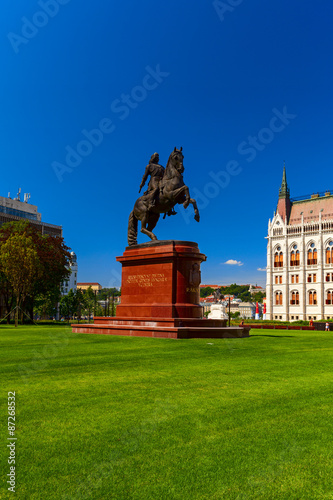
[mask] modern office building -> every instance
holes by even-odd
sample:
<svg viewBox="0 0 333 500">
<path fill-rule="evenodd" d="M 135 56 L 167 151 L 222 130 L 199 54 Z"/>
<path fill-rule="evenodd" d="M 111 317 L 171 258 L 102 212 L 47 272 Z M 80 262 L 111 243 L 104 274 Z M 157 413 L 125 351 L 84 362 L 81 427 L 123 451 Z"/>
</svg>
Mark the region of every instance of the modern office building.
<svg viewBox="0 0 333 500">
<path fill-rule="evenodd" d="M 21 201 L 21 190 L 19 189 L 17 196 L 13 200 L 10 196 L 10 193 L 5 197 L 0 196 L 0 227 L 4 224 L 9 222 L 27 220 L 40 232 L 45 235 L 56 236 L 62 237 L 62 226 L 47 223 L 42 221 L 42 217 L 38 210 L 37 206 L 29 203 L 30 198 L 30 194 L 24 194 L 24 201 Z M 6 313 L 7 309 L 5 305 L 3 296 L 1 294 L 0 299 L 0 316 L 4 317 Z"/>
<path fill-rule="evenodd" d="M 29 222 L 43 234 L 55 236 L 62 236 L 62 227 L 57 225 L 50 224 L 42 221 L 41 213 L 38 212 L 38 207 L 29 203 L 30 198 L 30 194 L 24 194 L 24 201 L 20 201 L 20 189 L 15 199 L 10 198 L 10 193 L 7 198 L 0 196 L 0 226 L 8 222 L 24 220 L 29 220 Z"/>
<path fill-rule="evenodd" d="M 333 194 L 329 191 L 291 199 L 286 177 L 286 171 L 284 166 L 282 183 L 279 193 L 277 209 L 268 225 L 267 266 L 267 319 L 288 321 L 316 319 L 333 319 Z"/>
</svg>

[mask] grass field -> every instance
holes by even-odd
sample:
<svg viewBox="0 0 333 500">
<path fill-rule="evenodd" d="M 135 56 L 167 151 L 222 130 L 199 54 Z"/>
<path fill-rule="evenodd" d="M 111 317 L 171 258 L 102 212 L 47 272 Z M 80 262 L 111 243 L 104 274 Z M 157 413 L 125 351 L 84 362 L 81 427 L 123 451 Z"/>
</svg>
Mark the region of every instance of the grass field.
<svg viewBox="0 0 333 500">
<path fill-rule="evenodd" d="M 232 340 L 171 340 L 72 334 L 67 326 L 13 327 L 0 326 L 1 397 L 0 498 L 35 499 L 133 499 L 138 500 L 207 499 L 333 499 L 333 333 L 251 330 L 251 338 Z M 6 482 L 9 473 L 7 439 L 7 391 L 16 391 L 16 494 L 8 492 Z"/>
</svg>

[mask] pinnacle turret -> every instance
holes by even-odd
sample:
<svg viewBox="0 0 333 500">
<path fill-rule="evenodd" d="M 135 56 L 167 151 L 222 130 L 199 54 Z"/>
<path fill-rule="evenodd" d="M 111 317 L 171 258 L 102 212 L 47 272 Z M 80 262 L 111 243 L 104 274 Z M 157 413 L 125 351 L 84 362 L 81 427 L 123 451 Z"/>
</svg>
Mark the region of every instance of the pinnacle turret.
<svg viewBox="0 0 333 500">
<path fill-rule="evenodd" d="M 282 182 L 281 186 L 279 190 L 279 199 L 289 198 L 290 196 L 290 191 L 287 184 L 286 173 L 286 168 L 284 163 L 283 173 Z"/>
</svg>

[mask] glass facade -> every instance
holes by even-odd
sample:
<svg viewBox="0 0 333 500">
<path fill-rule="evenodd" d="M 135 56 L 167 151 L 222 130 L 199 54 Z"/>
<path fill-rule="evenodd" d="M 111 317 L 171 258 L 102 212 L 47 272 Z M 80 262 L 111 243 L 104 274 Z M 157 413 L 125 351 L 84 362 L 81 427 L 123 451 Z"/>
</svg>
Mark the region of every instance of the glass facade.
<svg viewBox="0 0 333 500">
<path fill-rule="evenodd" d="M 28 219 L 33 220 L 37 220 L 37 214 L 30 213 L 22 211 L 8 207 L 2 206 L 0 206 L 0 212 Z"/>
</svg>

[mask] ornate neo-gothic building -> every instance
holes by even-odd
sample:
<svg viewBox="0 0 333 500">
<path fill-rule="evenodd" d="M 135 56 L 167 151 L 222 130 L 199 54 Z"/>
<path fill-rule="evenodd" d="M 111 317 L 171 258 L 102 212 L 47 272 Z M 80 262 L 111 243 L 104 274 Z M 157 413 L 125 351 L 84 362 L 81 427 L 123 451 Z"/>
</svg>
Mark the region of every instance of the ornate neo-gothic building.
<svg viewBox="0 0 333 500">
<path fill-rule="evenodd" d="M 282 183 L 276 212 L 268 225 L 267 268 L 267 319 L 285 321 L 333 318 L 333 195 L 329 192 L 315 194 L 295 199 L 290 199 L 290 194 L 286 179 L 286 172 L 284 167 Z"/>
</svg>

